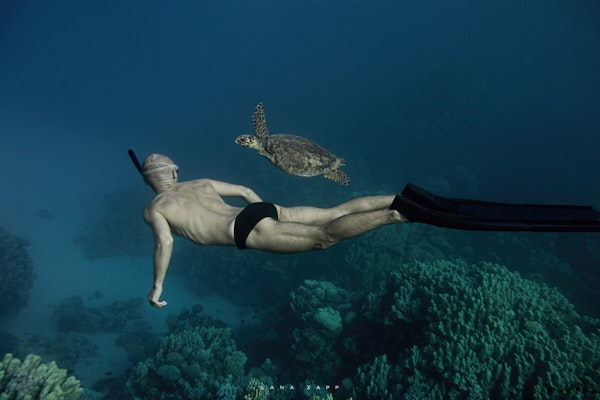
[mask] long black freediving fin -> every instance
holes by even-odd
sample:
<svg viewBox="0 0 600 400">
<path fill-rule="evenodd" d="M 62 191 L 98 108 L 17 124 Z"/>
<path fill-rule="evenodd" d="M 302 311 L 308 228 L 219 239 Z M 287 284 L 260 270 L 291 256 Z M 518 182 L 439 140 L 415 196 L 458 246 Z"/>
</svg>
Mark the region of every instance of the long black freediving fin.
<svg viewBox="0 0 600 400">
<path fill-rule="evenodd" d="M 600 213 L 588 206 L 525 204 L 518 204 L 451 198 L 434 194 L 412 184 L 407 184 L 401 195 L 397 195 L 390 208 L 397 210 L 412 222 L 419 222 L 441 227 L 465 230 L 494 231 L 525 231 L 548 232 L 600 232 Z"/>
</svg>

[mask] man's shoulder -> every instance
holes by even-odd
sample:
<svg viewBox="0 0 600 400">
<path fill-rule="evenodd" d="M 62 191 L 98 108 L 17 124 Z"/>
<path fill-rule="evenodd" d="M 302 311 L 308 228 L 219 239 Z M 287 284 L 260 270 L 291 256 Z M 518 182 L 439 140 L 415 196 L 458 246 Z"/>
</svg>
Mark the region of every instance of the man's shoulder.
<svg viewBox="0 0 600 400">
<path fill-rule="evenodd" d="M 169 216 L 178 208 L 181 201 L 177 199 L 177 194 L 170 191 L 163 193 L 159 194 L 148 204 L 144 210 L 144 216 L 147 221 L 155 216 L 161 215 L 163 217 L 169 219 Z"/>
<path fill-rule="evenodd" d="M 152 211 L 156 211 L 168 204 L 172 202 L 175 193 L 171 191 L 167 191 L 169 192 L 164 192 L 156 195 L 152 201 L 146 206 L 146 210 Z"/>
<path fill-rule="evenodd" d="M 201 179 L 197 179 L 188 181 L 179 182 L 176 187 L 177 188 L 193 187 L 206 186 L 212 186 L 212 184 L 213 180 L 206 178 L 199 178 Z"/>
<path fill-rule="evenodd" d="M 214 180 L 203 178 L 194 180 L 181 182 L 176 185 L 171 193 L 173 193 L 176 195 L 179 193 L 189 195 L 203 195 L 209 193 L 211 193 L 215 191 L 213 184 Z"/>
</svg>

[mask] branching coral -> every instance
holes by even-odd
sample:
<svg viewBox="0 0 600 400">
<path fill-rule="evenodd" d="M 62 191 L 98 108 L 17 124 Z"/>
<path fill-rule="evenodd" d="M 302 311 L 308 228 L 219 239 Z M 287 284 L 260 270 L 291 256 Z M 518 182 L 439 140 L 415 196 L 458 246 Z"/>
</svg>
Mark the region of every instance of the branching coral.
<svg viewBox="0 0 600 400">
<path fill-rule="evenodd" d="M 8 352 L 0 364 L 0 400 L 25 400 L 34 399 L 57 400 L 77 400 L 83 391 L 79 384 L 79 380 L 72 376 L 67 377 L 67 371 L 63 369 L 58 368 L 55 362 L 47 363 L 41 363 L 41 358 L 33 354 L 28 355 L 23 362 Z"/>
</svg>

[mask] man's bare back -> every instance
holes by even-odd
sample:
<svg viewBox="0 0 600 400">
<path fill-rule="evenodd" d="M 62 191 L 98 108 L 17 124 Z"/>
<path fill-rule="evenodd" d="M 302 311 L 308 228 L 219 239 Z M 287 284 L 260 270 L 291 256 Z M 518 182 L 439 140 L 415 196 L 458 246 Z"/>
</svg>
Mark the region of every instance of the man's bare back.
<svg viewBox="0 0 600 400">
<path fill-rule="evenodd" d="M 383 225 L 408 221 L 398 211 L 389 209 L 395 195 L 361 197 L 331 208 L 301 207 L 288 208 L 269 203 L 263 203 L 261 199 L 251 188 L 209 179 L 202 179 L 178 183 L 178 167 L 166 156 L 154 154 L 145 159 L 142 173 L 146 181 L 158 195 L 145 209 L 144 218 L 151 227 L 155 237 L 154 260 L 154 284 L 147 298 L 153 307 L 162 307 L 168 303 L 160 299 L 173 247 L 173 233 L 200 245 L 235 245 L 241 249 L 247 248 L 280 253 L 292 253 L 327 248 L 342 240 L 355 237 Z M 245 208 L 231 206 L 224 201 L 222 197 L 236 197 L 242 199 L 250 205 Z"/>
<path fill-rule="evenodd" d="M 207 179 L 200 179 L 193 181 L 178 183 L 169 191 L 158 194 L 146 209 L 144 215 L 147 222 L 154 228 L 153 221 L 163 218 L 167 221 L 172 232 L 193 242 L 200 245 L 234 245 L 233 234 L 234 221 L 242 208 L 232 206 L 226 203 L 221 196 L 241 196 L 246 192 L 245 188 Z M 248 193 L 245 197 L 249 203 L 261 200 L 253 197 Z"/>
</svg>

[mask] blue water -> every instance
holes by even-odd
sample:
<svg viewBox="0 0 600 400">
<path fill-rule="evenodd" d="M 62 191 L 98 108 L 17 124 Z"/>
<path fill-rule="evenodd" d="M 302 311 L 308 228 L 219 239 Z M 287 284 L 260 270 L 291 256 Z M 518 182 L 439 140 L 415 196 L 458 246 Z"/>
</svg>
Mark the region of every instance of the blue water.
<svg viewBox="0 0 600 400">
<path fill-rule="evenodd" d="M 0 331 L 18 338 L 13 352 L 23 356 L 36 350 L 31 337 L 60 335 L 55 309 L 69 296 L 81 296 L 86 307 L 100 307 L 146 295 L 151 283 L 152 234 L 142 221 L 142 209 L 153 195 L 132 166 L 125 150 L 133 147 L 141 159 L 154 151 L 168 155 L 180 165 L 180 180 L 207 177 L 250 186 L 264 199 L 284 205 L 331 206 L 359 195 L 399 192 L 410 181 L 449 196 L 536 203 L 591 204 L 600 210 L 600 191 L 597 159 L 600 137 L 600 5 L 591 1 L 424 1 L 310 1 L 298 2 L 158 2 L 4 1 L 0 9 L 0 227 L 29 241 L 36 276 L 26 308 L 0 316 Z M 141 320 L 148 321 L 159 339 L 170 331 L 165 318 L 197 303 L 235 329 L 260 323 L 273 330 L 278 311 L 261 307 L 289 304 L 289 293 L 307 279 L 333 281 L 359 297 L 378 290 L 379 282 L 367 284 L 359 266 L 346 266 L 355 245 L 345 242 L 326 252 L 288 256 L 240 253 L 235 249 L 196 249 L 178 240 L 166 291 L 170 306 L 160 311 L 140 305 Z M 429 259 L 445 258 L 495 261 L 531 279 L 557 287 L 582 314 L 600 317 L 597 299 L 600 280 L 600 237 L 593 234 L 553 235 L 515 235 L 502 242 L 492 236 L 431 230 L 424 233 L 444 237 L 448 245 L 432 240 Z M 256 153 L 233 143 L 235 136 L 252 132 L 251 115 L 258 101 L 264 102 L 270 133 L 294 133 L 316 141 L 344 159 L 351 184 L 347 188 L 318 177 L 302 178 L 286 175 Z M 101 379 L 127 375 L 134 366 L 114 340 L 118 332 L 97 332 L 86 337 L 98 345 L 98 352 L 68 367 L 88 389 Z M 400 227 L 386 227 L 381 232 L 398 236 L 398 247 L 375 246 L 376 234 L 356 239 L 363 249 L 375 248 L 402 264 L 413 259 Z M 249 355 L 247 369 L 275 355 L 239 340 L 238 347 Z M 283 375 L 294 380 L 303 376 L 288 371 L 299 367 L 293 363 Z M 280 335 L 278 353 L 284 352 L 289 340 Z M 356 385 L 360 383 L 346 371 L 342 372 Z M 49 353 L 42 358 L 49 362 L 57 356 Z M 306 371 L 306 380 L 320 380 Z"/>
</svg>

